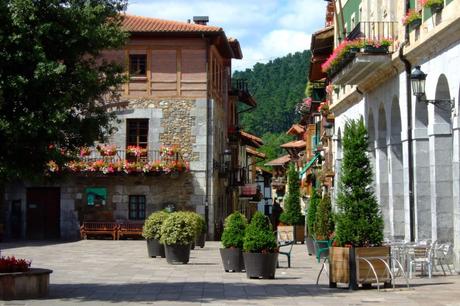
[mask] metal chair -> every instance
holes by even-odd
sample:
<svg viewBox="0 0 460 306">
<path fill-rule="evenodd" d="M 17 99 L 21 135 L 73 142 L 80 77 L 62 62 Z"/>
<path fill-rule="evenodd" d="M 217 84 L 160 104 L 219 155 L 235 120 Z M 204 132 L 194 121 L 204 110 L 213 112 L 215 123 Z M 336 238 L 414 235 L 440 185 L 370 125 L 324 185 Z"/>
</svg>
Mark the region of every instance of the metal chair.
<svg viewBox="0 0 460 306">
<path fill-rule="evenodd" d="M 434 259 L 433 258 L 434 266 L 435 268 L 437 265 L 441 266 L 444 275 L 446 275 L 446 270 L 444 266 L 449 270 L 450 274 L 453 274 L 453 269 L 449 266 L 454 265 L 454 256 L 453 247 L 451 243 L 444 243 L 442 244 L 438 244 L 438 246 L 434 249 L 433 253 Z"/>
<path fill-rule="evenodd" d="M 412 278 L 412 273 L 415 272 L 418 265 L 421 267 L 422 275 L 426 267 L 428 270 L 428 275 L 430 279 L 432 276 L 433 265 L 432 246 L 428 244 L 426 245 L 416 245 L 413 249 L 413 256 L 411 260 L 410 258 L 409 265 L 409 278 Z"/>
<path fill-rule="evenodd" d="M 316 253 L 317 262 L 322 264 L 321 268 L 317 276 L 316 285 L 318 285 L 319 281 L 319 279 L 323 271 L 328 275 L 329 255 L 329 247 L 332 246 L 332 240 L 314 240 Z"/>
<path fill-rule="evenodd" d="M 286 241 L 279 244 L 279 255 L 283 255 L 287 256 L 288 266 L 289 269 L 291 266 L 291 253 L 294 243 L 294 241 Z M 285 251 L 281 251 L 281 248 L 285 248 L 287 250 Z M 279 267 L 279 260 L 277 266 Z"/>
</svg>

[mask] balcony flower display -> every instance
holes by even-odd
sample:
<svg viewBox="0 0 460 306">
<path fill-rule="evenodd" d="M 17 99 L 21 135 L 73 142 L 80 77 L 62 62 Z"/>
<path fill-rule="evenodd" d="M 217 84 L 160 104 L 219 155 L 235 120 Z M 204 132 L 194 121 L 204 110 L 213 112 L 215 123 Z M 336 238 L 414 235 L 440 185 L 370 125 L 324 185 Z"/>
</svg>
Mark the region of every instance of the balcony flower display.
<svg viewBox="0 0 460 306">
<path fill-rule="evenodd" d="M 305 115 L 309 114 L 311 110 L 311 106 L 313 99 L 310 97 L 303 99 L 301 102 L 297 104 L 296 109 L 297 113 L 301 115 Z"/>
<path fill-rule="evenodd" d="M 444 5 L 444 0 L 419 0 L 419 3 L 422 7 L 427 8 L 433 9 L 434 8 L 438 8 L 442 9 Z"/>
<path fill-rule="evenodd" d="M 52 160 L 47 163 L 48 171 L 51 172 L 57 172 L 59 171 L 59 167 L 57 163 L 54 161 Z"/>
<path fill-rule="evenodd" d="M 129 155 L 137 157 L 146 156 L 147 154 L 147 148 L 145 148 L 138 146 L 128 146 L 126 150 L 126 153 Z"/>
<path fill-rule="evenodd" d="M 81 148 L 80 149 L 80 157 L 88 156 L 90 155 L 92 150 L 88 147 L 83 147 Z"/>
<path fill-rule="evenodd" d="M 161 146 L 160 149 L 160 153 L 161 157 L 165 157 L 167 156 L 171 157 L 175 155 L 175 154 L 179 152 L 179 150 L 178 146 L 174 145 L 172 146 Z"/>
<path fill-rule="evenodd" d="M 330 112 L 329 101 L 325 100 L 327 101 L 322 102 L 319 107 L 319 111 L 322 115 L 323 116 L 327 116 Z"/>
<path fill-rule="evenodd" d="M 102 157 L 103 156 L 112 156 L 116 155 L 117 151 L 117 149 L 116 145 L 111 145 L 101 144 L 103 145 L 98 145 L 96 148 Z"/>
<path fill-rule="evenodd" d="M 421 24 L 421 15 L 419 11 L 413 9 L 409 9 L 406 14 L 402 20 L 403 25 L 407 25 L 418 26 Z"/>
</svg>

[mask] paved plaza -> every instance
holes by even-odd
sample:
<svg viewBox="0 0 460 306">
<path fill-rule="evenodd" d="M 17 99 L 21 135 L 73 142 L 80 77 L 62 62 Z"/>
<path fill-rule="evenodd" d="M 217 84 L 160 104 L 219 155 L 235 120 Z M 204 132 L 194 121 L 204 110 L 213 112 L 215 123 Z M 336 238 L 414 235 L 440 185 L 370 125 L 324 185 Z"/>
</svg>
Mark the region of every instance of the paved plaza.
<svg viewBox="0 0 460 306">
<path fill-rule="evenodd" d="M 249 280 L 244 273 L 224 273 L 218 249 L 221 243 L 207 241 L 206 248 L 192 251 L 190 263 L 186 265 L 168 265 L 165 259 L 147 257 L 145 241 L 137 240 L 118 241 L 100 240 L 84 240 L 75 242 L 31 242 L 1 243 L 2 255 L 15 255 L 16 257 L 32 259 L 32 266 L 52 269 L 49 299 L 0 302 L 1 305 L 173 305 L 351 305 L 460 305 L 460 276 L 442 276 L 438 273 L 431 279 L 418 277 L 411 280 L 412 288 L 404 288 L 402 278 L 397 281 L 397 288 L 379 292 L 375 289 L 352 291 L 345 289 L 328 289 L 326 276 L 322 277 L 319 287 L 314 284 L 320 267 L 313 258 L 308 256 L 304 245 L 295 245 L 292 254 L 292 268 L 287 268 L 286 256 L 282 258 L 274 280 Z"/>
</svg>

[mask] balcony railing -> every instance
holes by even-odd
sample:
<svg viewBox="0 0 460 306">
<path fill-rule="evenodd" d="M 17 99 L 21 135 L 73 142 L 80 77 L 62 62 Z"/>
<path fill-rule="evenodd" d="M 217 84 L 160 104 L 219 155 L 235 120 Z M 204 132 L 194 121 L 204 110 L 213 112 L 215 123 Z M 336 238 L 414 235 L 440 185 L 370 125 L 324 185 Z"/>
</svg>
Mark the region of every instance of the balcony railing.
<svg viewBox="0 0 460 306">
<path fill-rule="evenodd" d="M 347 40 L 363 39 L 375 41 L 380 41 L 383 39 L 389 39 L 396 40 L 398 33 L 398 23 L 395 21 L 360 21 L 356 26 L 350 33 L 347 37 Z"/>
<path fill-rule="evenodd" d="M 111 155 L 102 155 L 98 150 L 93 150 L 89 155 L 80 157 L 83 162 L 93 162 L 101 160 L 112 162 L 124 161 L 135 162 L 142 162 L 146 163 L 155 161 L 162 162 L 178 161 L 182 159 L 181 155 L 177 152 L 167 153 L 163 153 L 159 150 L 148 150 L 145 154 L 141 154 L 138 156 L 129 153 L 125 150 L 117 150 L 115 154 Z"/>
<path fill-rule="evenodd" d="M 232 90 L 236 90 L 244 92 L 249 93 L 248 84 L 246 80 L 244 79 L 232 79 Z"/>
<path fill-rule="evenodd" d="M 240 167 L 242 168 L 231 169 L 229 173 L 229 185 L 232 186 L 242 186 L 248 183 L 249 183 L 249 173 L 248 168 L 244 167 Z"/>
</svg>

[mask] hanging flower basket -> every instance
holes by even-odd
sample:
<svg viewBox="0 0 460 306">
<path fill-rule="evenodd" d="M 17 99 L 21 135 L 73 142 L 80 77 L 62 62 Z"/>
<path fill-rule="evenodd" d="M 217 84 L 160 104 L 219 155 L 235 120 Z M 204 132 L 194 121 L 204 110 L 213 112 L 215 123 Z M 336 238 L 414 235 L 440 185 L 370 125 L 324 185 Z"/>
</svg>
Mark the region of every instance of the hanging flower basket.
<svg viewBox="0 0 460 306">
<path fill-rule="evenodd" d="M 117 147 L 114 145 L 98 145 L 96 148 L 102 157 L 103 156 L 112 156 L 116 155 L 117 151 Z"/>
<path fill-rule="evenodd" d="M 90 155 L 91 153 L 91 149 L 88 147 L 84 147 L 80 148 L 80 157 L 85 157 Z"/>
<path fill-rule="evenodd" d="M 412 28 L 415 28 L 420 26 L 422 21 L 422 18 L 420 12 L 413 9 L 409 9 L 406 14 L 402 20 L 403 25 L 408 25 Z"/>
<path fill-rule="evenodd" d="M 140 157 L 148 155 L 147 154 L 147 149 L 139 146 L 128 146 L 126 150 L 126 153 L 130 156 Z"/>
</svg>

